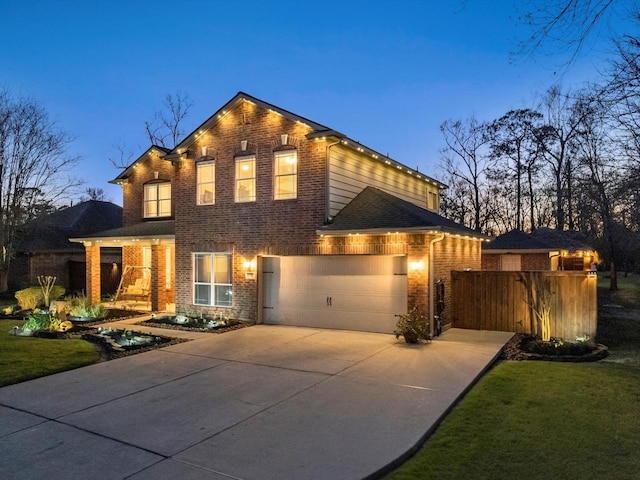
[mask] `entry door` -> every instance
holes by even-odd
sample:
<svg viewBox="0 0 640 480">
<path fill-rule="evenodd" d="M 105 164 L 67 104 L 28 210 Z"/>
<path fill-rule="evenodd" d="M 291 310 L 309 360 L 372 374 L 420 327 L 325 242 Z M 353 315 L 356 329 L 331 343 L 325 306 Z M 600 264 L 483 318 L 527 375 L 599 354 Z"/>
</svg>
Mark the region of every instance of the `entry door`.
<svg viewBox="0 0 640 480">
<path fill-rule="evenodd" d="M 264 295 L 263 310 L 265 323 L 389 333 L 394 330 L 398 315 L 406 313 L 407 298 L 406 256 L 355 256 L 303 256 L 265 257 L 263 263 Z"/>
</svg>

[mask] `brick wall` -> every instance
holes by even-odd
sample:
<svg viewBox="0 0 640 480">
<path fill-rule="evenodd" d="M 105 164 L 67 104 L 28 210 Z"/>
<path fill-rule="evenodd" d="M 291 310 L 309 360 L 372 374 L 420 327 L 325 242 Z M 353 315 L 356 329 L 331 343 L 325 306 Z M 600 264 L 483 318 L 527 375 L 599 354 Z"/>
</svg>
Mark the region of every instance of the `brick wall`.
<svg viewBox="0 0 640 480">
<path fill-rule="evenodd" d="M 545 252 L 541 253 L 524 253 L 520 254 L 521 262 L 521 269 L 524 271 L 547 271 L 551 269 L 551 261 L 548 253 Z M 489 271 L 501 271 L 501 258 L 503 254 L 496 253 L 492 253 L 489 251 L 482 251 L 482 270 Z"/>
<path fill-rule="evenodd" d="M 144 194 L 144 184 L 155 180 L 155 172 L 158 172 L 158 180 L 166 180 L 172 182 L 172 200 L 176 198 L 173 191 L 174 185 L 173 181 L 175 169 L 171 162 L 162 159 L 153 151 L 146 154 L 146 158 L 141 159 L 133 170 L 129 178 L 127 183 L 123 184 L 123 226 L 128 226 L 144 220 L 143 202 Z M 175 201 L 172 201 L 172 215 L 175 211 Z"/>
<path fill-rule="evenodd" d="M 262 109 L 249 102 L 240 102 L 207 132 L 200 136 L 189 150 L 191 156 L 198 157 L 203 146 L 207 147 L 207 155 L 215 158 L 216 168 L 215 205 L 196 205 L 196 163 L 198 158 L 182 161 L 177 164 L 173 198 L 175 207 L 176 229 L 175 271 L 176 275 L 176 311 L 192 310 L 192 254 L 196 252 L 233 251 L 233 306 L 231 314 L 244 320 L 256 321 L 257 315 L 257 279 L 245 279 L 244 262 L 256 260 L 257 255 L 272 254 L 317 248 L 319 240 L 316 230 L 325 222 L 325 142 L 308 140 L 304 137 L 312 128 L 299 122 L 293 122 L 274 112 Z M 288 134 L 287 145 L 296 147 L 298 159 L 298 194 L 295 200 L 274 200 L 274 150 L 282 147 L 281 138 L 282 134 Z M 234 195 L 235 156 L 253 153 L 256 157 L 256 202 L 236 203 Z M 194 307 L 198 312 L 211 313 L 220 310 L 213 307 Z M 247 151 L 241 151 L 241 141 L 247 141 Z"/>
<path fill-rule="evenodd" d="M 452 302 L 457 300 L 451 296 L 452 288 L 451 271 L 468 269 L 475 270 L 481 270 L 481 241 L 452 236 L 448 236 L 440 242 L 437 242 L 434 246 L 434 270 L 435 280 L 443 279 L 445 287 L 445 307 L 442 316 L 442 321 L 443 325 L 451 324 L 452 319 Z"/>
</svg>

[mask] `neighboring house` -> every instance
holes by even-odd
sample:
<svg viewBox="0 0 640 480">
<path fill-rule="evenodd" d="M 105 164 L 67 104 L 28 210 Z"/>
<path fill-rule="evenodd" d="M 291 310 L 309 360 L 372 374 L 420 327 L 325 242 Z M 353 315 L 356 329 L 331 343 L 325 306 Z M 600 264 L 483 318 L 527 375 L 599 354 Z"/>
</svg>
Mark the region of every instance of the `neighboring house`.
<svg viewBox="0 0 640 480">
<path fill-rule="evenodd" d="M 387 332 L 394 330 L 397 317 L 416 304 L 428 316 L 434 312 L 434 282 L 444 284 L 444 324 L 450 302 L 450 271 L 454 269 L 480 269 L 482 236 L 439 215 L 440 192 L 445 185 L 357 142 L 339 132 L 240 92 L 171 151 L 153 146 L 112 181 L 123 186 L 124 223 L 121 229 L 73 238 L 85 245 L 89 273 L 100 260 L 102 247 L 122 246 L 124 265 L 134 265 L 150 275 L 152 310 L 162 310 L 174 302 L 177 313 L 222 313 L 251 322 Z M 95 299 L 100 288 L 98 276 L 89 274 L 87 289 Z"/>
<path fill-rule="evenodd" d="M 90 200 L 42 216 L 24 226 L 15 243 L 16 256 L 12 260 L 8 279 L 10 288 L 15 290 L 38 284 L 37 276 L 42 275 L 56 276 L 56 284 L 64 286 L 68 292 L 85 290 L 86 277 L 85 249 L 77 243 L 69 241 L 70 237 L 83 236 L 122 225 L 122 207 L 109 202 Z M 121 257 L 121 249 L 104 249 L 102 253 L 102 285 L 105 293 L 112 293 L 118 285 Z"/>
<path fill-rule="evenodd" d="M 518 230 L 514 230 L 499 236 L 492 241 L 483 245 L 482 250 L 482 269 L 496 271 L 590 271 L 599 261 L 598 252 L 588 245 L 584 237 L 578 232 L 562 231 L 546 228 L 538 228 L 534 232 L 526 233 Z"/>
</svg>

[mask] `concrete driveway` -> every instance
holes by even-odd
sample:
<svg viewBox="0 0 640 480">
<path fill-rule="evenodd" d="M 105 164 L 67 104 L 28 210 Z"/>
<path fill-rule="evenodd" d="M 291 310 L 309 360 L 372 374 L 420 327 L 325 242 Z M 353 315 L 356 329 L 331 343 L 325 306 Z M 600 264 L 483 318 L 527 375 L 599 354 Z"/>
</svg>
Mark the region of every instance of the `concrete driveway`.
<svg viewBox="0 0 640 480">
<path fill-rule="evenodd" d="M 452 329 L 428 345 L 409 346 L 389 335 L 277 326 L 260 325 L 219 335 L 205 334 L 192 341 L 11 386 L 0 388 L 0 479 L 35 479 L 55 476 L 66 479 L 208 479 L 213 480 L 358 479 L 375 476 L 414 451 L 455 402 L 491 364 L 512 333 Z"/>
</svg>

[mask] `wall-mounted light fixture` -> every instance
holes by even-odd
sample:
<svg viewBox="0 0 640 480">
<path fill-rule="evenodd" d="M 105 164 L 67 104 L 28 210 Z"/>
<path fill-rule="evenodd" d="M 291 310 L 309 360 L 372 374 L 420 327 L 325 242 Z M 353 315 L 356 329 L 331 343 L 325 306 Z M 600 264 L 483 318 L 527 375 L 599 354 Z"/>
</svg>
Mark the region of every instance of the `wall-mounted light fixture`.
<svg viewBox="0 0 640 480">
<path fill-rule="evenodd" d="M 413 261 L 409 263 L 409 269 L 412 271 L 420 271 L 424 270 L 425 266 L 423 259 L 418 261 Z"/>
<path fill-rule="evenodd" d="M 254 259 L 250 260 L 246 260 L 243 262 L 243 266 L 245 271 L 245 279 L 250 279 L 252 280 L 256 278 L 256 274 L 255 270 L 256 266 L 256 261 L 257 260 Z"/>
</svg>

